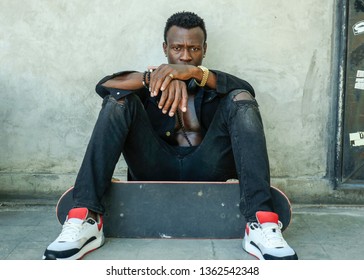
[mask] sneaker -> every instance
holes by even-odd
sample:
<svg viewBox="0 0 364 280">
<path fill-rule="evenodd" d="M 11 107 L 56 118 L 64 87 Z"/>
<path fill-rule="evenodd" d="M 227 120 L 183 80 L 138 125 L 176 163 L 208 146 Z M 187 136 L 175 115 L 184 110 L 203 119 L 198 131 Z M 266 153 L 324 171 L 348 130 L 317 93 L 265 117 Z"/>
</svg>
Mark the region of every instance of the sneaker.
<svg viewBox="0 0 364 280">
<path fill-rule="evenodd" d="M 104 241 L 103 226 L 102 218 L 100 215 L 97 222 L 92 218 L 88 218 L 88 208 L 74 208 L 69 211 L 67 218 L 63 226 L 62 231 L 58 238 L 48 246 L 43 256 L 43 260 L 70 260 L 81 259 L 86 254 L 98 248 L 103 245 Z"/>
<path fill-rule="evenodd" d="M 257 222 L 251 222 L 246 225 L 245 235 L 243 239 L 243 249 L 250 254 L 261 260 L 297 260 L 298 258 L 296 253 L 287 243 L 282 236 L 281 229 L 282 225 L 278 219 L 277 213 L 260 211 L 256 213 Z"/>
</svg>

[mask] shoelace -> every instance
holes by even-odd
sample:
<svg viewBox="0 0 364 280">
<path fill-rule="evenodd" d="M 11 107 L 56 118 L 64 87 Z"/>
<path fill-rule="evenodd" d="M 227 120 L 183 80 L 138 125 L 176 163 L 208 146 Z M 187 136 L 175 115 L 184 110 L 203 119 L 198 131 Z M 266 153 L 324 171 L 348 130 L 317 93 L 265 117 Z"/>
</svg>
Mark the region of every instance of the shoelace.
<svg viewBox="0 0 364 280">
<path fill-rule="evenodd" d="M 279 220 L 278 224 L 271 223 L 268 225 L 262 225 L 256 222 L 250 223 L 252 227 L 257 229 L 260 228 L 263 236 L 268 242 L 269 246 L 276 247 L 283 247 L 285 246 L 285 242 L 281 232 L 282 224 Z"/>
<path fill-rule="evenodd" d="M 262 232 L 265 237 L 268 241 L 271 246 L 276 247 L 283 247 L 285 246 L 285 242 L 281 232 L 282 225 L 280 221 L 279 224 L 272 224 L 264 226 L 261 226 Z"/>
<path fill-rule="evenodd" d="M 59 240 L 64 241 L 69 241 L 74 240 L 74 239 L 80 231 L 81 227 L 82 229 L 83 224 L 84 223 L 80 224 L 73 223 L 66 221 L 63 226 L 62 231 L 58 238 Z"/>
</svg>

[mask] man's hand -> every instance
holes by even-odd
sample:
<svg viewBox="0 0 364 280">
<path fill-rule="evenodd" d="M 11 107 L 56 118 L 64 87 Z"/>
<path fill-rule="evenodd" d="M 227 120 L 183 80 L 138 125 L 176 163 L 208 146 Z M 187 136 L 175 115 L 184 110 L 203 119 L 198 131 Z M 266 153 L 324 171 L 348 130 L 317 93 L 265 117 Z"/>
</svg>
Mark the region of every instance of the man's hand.
<svg viewBox="0 0 364 280">
<path fill-rule="evenodd" d="M 157 96 L 160 91 L 164 91 L 168 86 L 171 81 L 175 79 L 178 80 L 187 80 L 193 77 L 192 73 L 197 68 L 191 65 L 177 64 L 162 64 L 154 70 L 151 76 L 151 80 L 149 83 L 150 91 L 153 96 Z"/>
<path fill-rule="evenodd" d="M 169 110 L 169 115 L 172 116 L 174 115 L 178 107 L 184 112 L 187 110 L 187 102 L 188 96 L 186 84 L 182 81 L 192 78 L 192 72 L 196 67 L 191 65 L 169 64 L 162 64 L 151 73 L 151 79 L 149 83 L 149 88 L 152 96 L 157 96 L 160 90 L 162 91 L 161 98 L 159 102 L 159 107 L 165 115 Z"/>
<path fill-rule="evenodd" d="M 160 99 L 158 105 L 161 110 L 165 115 L 169 110 L 169 116 L 173 117 L 179 107 L 183 112 L 187 112 L 187 104 L 188 98 L 187 87 L 184 81 L 177 80 L 173 80 L 169 82 L 169 83 L 166 89 L 162 91 Z"/>
</svg>

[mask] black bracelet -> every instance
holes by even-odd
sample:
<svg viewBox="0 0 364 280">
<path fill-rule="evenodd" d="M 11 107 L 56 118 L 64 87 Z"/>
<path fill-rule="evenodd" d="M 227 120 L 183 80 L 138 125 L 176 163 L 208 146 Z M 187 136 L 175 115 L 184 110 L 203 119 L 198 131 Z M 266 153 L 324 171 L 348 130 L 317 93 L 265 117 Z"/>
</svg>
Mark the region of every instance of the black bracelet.
<svg viewBox="0 0 364 280">
<path fill-rule="evenodd" d="M 144 87 L 148 89 L 150 88 L 148 86 L 149 82 L 147 85 L 146 80 L 146 76 L 148 72 L 149 71 L 145 71 L 143 74 L 143 78 L 142 82 Z"/>
<path fill-rule="evenodd" d="M 150 76 L 152 71 L 148 71 L 147 76 L 148 83 L 147 81 L 149 87 L 150 80 Z"/>
</svg>

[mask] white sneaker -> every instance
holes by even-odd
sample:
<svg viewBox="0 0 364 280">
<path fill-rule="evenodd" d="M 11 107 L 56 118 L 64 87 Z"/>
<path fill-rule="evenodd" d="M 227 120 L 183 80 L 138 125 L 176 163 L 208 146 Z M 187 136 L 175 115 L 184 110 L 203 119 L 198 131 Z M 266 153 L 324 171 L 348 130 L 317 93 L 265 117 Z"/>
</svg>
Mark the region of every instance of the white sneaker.
<svg viewBox="0 0 364 280">
<path fill-rule="evenodd" d="M 256 213 L 257 222 L 247 223 L 243 240 L 243 249 L 252 255 L 262 260 L 297 260 L 298 258 L 296 253 L 287 243 L 284 239 L 281 232 L 281 224 L 278 219 L 277 213 L 260 211 Z"/>
<path fill-rule="evenodd" d="M 70 260 L 81 259 L 86 254 L 98 248 L 104 244 L 103 223 L 102 218 L 100 215 L 97 222 L 91 218 L 87 218 L 88 214 L 88 208 L 75 208 L 71 209 L 63 226 L 62 231 L 58 238 L 48 246 L 43 256 L 43 260 L 55 260 L 59 259 L 66 260 Z"/>
</svg>

